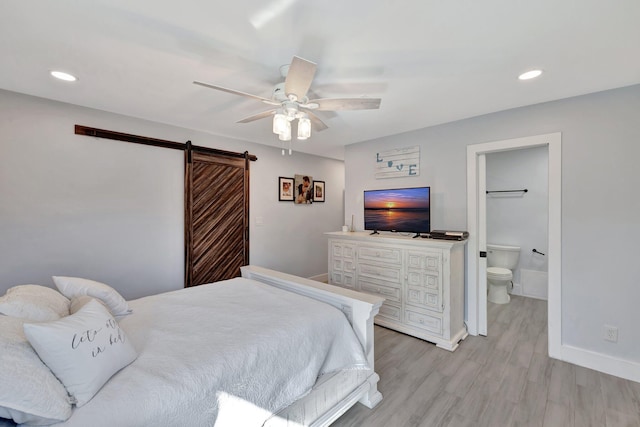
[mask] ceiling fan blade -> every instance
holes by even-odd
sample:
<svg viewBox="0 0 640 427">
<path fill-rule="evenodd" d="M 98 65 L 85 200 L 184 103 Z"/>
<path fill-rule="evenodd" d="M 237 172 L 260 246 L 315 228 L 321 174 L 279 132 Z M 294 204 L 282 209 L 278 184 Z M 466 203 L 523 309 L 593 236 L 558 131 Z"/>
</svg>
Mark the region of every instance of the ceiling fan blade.
<svg viewBox="0 0 640 427">
<path fill-rule="evenodd" d="M 251 98 L 256 99 L 270 105 L 280 106 L 279 102 L 266 98 L 262 97 L 231 89 L 226 88 L 197 81 L 193 81 L 194 84 L 213 89 L 233 94 Z"/>
<path fill-rule="evenodd" d="M 309 111 L 304 111 L 307 113 L 310 120 L 315 131 L 321 131 L 327 129 L 328 127 L 318 116 Z"/>
<path fill-rule="evenodd" d="M 273 109 L 271 110 L 270 110 L 255 114 L 247 117 L 243 119 L 237 121 L 236 123 L 247 123 L 274 115 L 277 110 L 278 109 Z"/>
<path fill-rule="evenodd" d="M 297 100 L 302 100 L 307 93 L 310 87 L 316 71 L 316 64 L 300 57 L 294 56 L 288 70 L 285 80 L 285 92 L 287 96 L 292 94 L 295 95 Z"/>
<path fill-rule="evenodd" d="M 329 99 L 319 99 L 311 100 L 305 105 L 318 104 L 318 107 L 313 109 L 319 111 L 329 111 L 352 110 L 380 109 L 381 98 L 345 98 L 341 99 L 337 98 L 333 98 Z"/>
</svg>

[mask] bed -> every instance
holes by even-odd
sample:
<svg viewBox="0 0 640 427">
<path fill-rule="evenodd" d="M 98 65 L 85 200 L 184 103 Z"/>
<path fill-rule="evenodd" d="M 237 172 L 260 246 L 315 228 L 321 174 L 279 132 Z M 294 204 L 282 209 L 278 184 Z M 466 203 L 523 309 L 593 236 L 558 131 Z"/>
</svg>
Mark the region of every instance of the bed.
<svg viewBox="0 0 640 427">
<path fill-rule="evenodd" d="M 69 419 L 52 425 L 65 426 L 246 426 L 289 427 L 305 425 L 322 426 L 330 424 L 358 401 L 371 409 L 383 398 L 377 389 L 378 376 L 374 369 L 373 319 L 382 303 L 382 298 L 358 293 L 256 266 L 244 266 L 240 278 L 127 301 L 130 314 L 115 317 L 123 335 L 135 351 L 135 358 L 111 377 L 97 392 L 79 407 L 75 405 Z M 24 326 L 25 334 L 31 339 L 30 330 L 40 325 Z M 37 344 L 32 342 L 44 362 Z"/>
</svg>

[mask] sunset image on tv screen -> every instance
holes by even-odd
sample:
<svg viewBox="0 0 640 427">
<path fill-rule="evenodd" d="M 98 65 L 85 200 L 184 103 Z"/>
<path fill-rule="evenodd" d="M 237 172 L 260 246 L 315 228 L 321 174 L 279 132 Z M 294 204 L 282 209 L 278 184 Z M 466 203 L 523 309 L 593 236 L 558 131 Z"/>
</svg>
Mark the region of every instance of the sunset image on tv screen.
<svg viewBox="0 0 640 427">
<path fill-rule="evenodd" d="M 391 190 L 382 190 L 366 192 L 364 202 L 365 209 L 429 209 L 429 188 L 407 188 L 409 189 Z"/>
<path fill-rule="evenodd" d="M 414 188 L 364 191 L 364 209 L 365 229 L 369 230 L 380 231 L 426 232 L 430 232 L 430 187 Z"/>
</svg>

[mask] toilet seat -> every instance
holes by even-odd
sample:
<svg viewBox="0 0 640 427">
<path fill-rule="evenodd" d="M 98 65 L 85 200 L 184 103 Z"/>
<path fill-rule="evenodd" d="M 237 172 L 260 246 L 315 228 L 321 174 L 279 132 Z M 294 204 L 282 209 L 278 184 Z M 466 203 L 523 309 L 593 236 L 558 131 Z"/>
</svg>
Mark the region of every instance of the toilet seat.
<svg viewBox="0 0 640 427">
<path fill-rule="evenodd" d="M 511 280 L 513 277 L 512 271 L 508 269 L 499 267 L 487 267 L 487 277 L 492 278 L 498 280 Z"/>
</svg>

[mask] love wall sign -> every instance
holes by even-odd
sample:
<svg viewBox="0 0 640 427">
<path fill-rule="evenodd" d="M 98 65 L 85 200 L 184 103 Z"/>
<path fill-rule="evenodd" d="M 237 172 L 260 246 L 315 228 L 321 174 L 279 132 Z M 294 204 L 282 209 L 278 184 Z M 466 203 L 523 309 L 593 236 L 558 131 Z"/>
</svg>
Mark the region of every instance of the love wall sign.
<svg viewBox="0 0 640 427">
<path fill-rule="evenodd" d="M 375 179 L 402 177 L 418 176 L 419 172 L 420 154 L 418 145 L 414 147 L 410 147 L 382 152 L 377 153 Z"/>
</svg>

